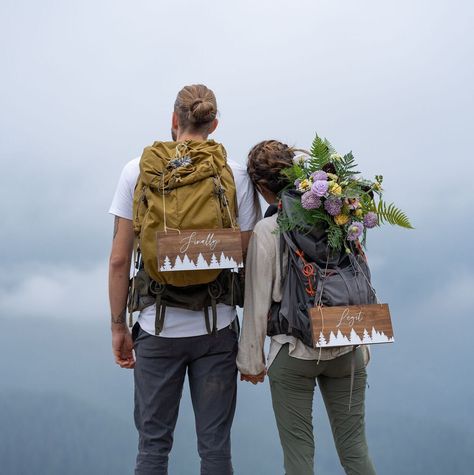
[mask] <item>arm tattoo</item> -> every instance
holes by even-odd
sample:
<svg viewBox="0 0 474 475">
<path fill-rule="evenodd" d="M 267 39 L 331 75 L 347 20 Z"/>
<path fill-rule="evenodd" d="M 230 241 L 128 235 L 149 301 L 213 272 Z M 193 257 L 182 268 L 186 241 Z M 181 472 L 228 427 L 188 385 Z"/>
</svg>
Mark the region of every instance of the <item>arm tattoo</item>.
<svg viewBox="0 0 474 475">
<path fill-rule="evenodd" d="M 125 324 L 126 320 L 126 309 L 123 309 L 121 313 L 117 316 L 115 318 L 112 314 L 111 319 L 111 323 L 114 324 L 118 324 L 120 325 Z"/>
<path fill-rule="evenodd" d="M 115 239 L 116 235 L 118 231 L 119 219 L 119 217 L 115 216 L 114 223 L 113 239 Z"/>
</svg>

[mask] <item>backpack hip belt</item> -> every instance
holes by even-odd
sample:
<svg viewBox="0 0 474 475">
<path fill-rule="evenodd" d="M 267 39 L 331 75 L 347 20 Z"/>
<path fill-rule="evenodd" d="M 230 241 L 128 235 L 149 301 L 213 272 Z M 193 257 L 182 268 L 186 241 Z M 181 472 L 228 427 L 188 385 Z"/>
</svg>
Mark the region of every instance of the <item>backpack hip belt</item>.
<svg viewBox="0 0 474 475">
<path fill-rule="evenodd" d="M 215 280 L 207 284 L 202 284 L 179 287 L 160 283 L 152 279 L 144 269 L 140 269 L 134 277 L 133 290 L 129 295 L 128 309 L 130 313 L 141 310 L 154 304 L 156 305 L 155 334 L 159 335 L 163 328 L 167 307 L 180 308 L 195 311 L 203 311 L 208 334 L 217 334 L 217 304 L 223 304 L 243 307 L 243 280 L 241 274 L 227 270 L 222 271 Z M 212 319 L 212 326 L 209 312 L 211 307 Z"/>
</svg>

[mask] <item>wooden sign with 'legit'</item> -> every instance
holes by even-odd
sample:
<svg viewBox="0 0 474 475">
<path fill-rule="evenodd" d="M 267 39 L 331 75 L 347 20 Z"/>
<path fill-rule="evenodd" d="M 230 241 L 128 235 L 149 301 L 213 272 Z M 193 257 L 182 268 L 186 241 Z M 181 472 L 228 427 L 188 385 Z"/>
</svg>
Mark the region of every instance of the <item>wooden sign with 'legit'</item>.
<svg viewBox="0 0 474 475">
<path fill-rule="evenodd" d="M 319 348 L 366 344 L 387 343 L 392 343 L 394 339 L 392 324 L 388 304 L 369 304 L 371 305 L 326 307 L 320 306 L 311 308 L 309 312 L 311 320 L 314 346 Z"/>
<path fill-rule="evenodd" d="M 228 229 L 197 229 L 178 232 L 174 231 L 162 232 L 157 232 L 157 247 L 158 267 L 161 272 L 236 268 L 243 267 L 243 262 L 240 230 Z"/>
</svg>

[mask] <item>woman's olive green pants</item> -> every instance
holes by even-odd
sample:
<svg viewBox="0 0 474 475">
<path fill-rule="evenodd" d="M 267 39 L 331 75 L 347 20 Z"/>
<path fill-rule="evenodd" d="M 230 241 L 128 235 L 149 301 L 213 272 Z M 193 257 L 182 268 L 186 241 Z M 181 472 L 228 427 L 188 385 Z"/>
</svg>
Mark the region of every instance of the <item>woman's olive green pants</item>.
<svg viewBox="0 0 474 475">
<path fill-rule="evenodd" d="M 375 470 L 369 456 L 365 433 L 365 392 L 367 376 L 363 354 L 360 348 L 355 351 L 354 356 L 350 353 L 329 361 L 301 360 L 288 356 L 288 345 L 284 345 L 271 365 L 268 374 L 270 383 L 273 407 L 283 450 L 286 475 L 314 475 L 314 442 L 312 418 L 313 397 L 317 380 L 327 410 L 338 455 L 346 474 L 355 475 L 375 475 Z M 356 358 L 351 405 L 349 411 L 352 358 Z"/>
</svg>

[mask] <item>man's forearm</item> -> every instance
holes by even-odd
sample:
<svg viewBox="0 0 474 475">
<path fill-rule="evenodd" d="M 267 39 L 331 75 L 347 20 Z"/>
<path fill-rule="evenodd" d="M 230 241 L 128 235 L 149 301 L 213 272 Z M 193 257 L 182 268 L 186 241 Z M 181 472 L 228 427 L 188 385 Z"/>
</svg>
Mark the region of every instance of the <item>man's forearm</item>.
<svg viewBox="0 0 474 475">
<path fill-rule="evenodd" d="M 129 285 L 131 261 L 134 237 L 134 234 L 131 220 L 121 218 L 116 216 L 114 222 L 114 229 L 111 254 L 109 264 L 109 297 L 111 313 L 111 319 L 112 329 L 126 329 L 126 309 Z"/>
<path fill-rule="evenodd" d="M 111 321 L 112 327 L 121 326 L 126 326 L 126 309 L 129 285 L 129 277 L 130 261 L 115 266 L 113 262 L 111 262 L 109 270 L 109 297 L 111 313 Z"/>
</svg>

